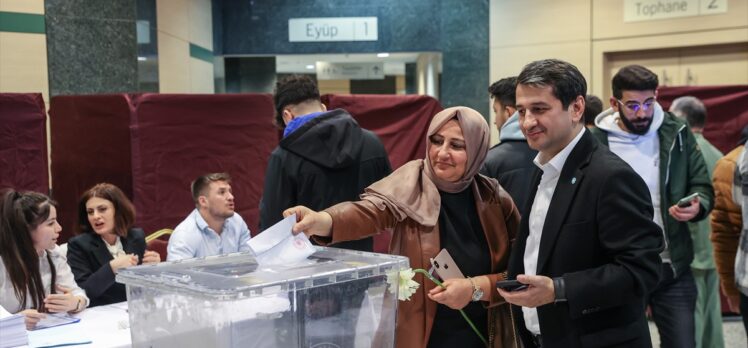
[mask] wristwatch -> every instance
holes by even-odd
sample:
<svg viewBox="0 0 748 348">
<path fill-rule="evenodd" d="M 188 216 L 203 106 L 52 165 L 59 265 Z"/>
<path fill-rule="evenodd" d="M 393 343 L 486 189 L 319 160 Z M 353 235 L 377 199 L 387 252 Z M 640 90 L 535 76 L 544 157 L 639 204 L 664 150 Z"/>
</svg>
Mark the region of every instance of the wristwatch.
<svg viewBox="0 0 748 348">
<path fill-rule="evenodd" d="M 472 302 L 476 302 L 481 300 L 484 294 L 483 290 L 478 286 L 477 285 L 471 277 L 467 277 L 467 278 L 471 283 L 473 287 L 473 291 L 471 300 Z"/>
</svg>

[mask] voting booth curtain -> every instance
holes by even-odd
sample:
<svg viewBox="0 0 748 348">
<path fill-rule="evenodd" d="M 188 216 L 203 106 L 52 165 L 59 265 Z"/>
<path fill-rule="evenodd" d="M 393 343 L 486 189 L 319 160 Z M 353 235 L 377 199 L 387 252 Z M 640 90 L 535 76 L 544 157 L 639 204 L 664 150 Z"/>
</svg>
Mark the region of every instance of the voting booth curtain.
<svg viewBox="0 0 748 348">
<path fill-rule="evenodd" d="M 184 95 L 150 94 L 136 95 L 119 94 L 115 95 L 63 96 L 52 98 L 50 112 L 52 135 L 52 158 L 53 196 L 60 204 L 60 221 L 63 227 L 60 243 L 78 233 L 77 203 L 82 193 L 97 183 L 106 182 L 117 185 L 136 205 L 136 225 L 142 227 L 148 233 L 164 228 L 174 228 L 194 207 L 190 191 L 190 182 L 204 173 L 227 171 L 232 177 L 237 211 L 244 217 L 253 232 L 257 233 L 259 199 L 261 194 L 267 157 L 278 141 L 277 131 L 272 125 L 273 106 L 270 95 L 241 94 L 231 95 Z"/>
<path fill-rule="evenodd" d="M 58 220 L 62 227 L 60 243 L 79 233 L 78 218 L 78 200 L 83 193 L 97 183 L 107 182 L 117 186 L 132 200 L 132 188 L 130 137 L 129 128 L 132 96 L 124 94 L 73 96 L 57 96 L 52 98 L 50 104 L 51 156 L 52 196 L 58 203 Z"/>
<path fill-rule="evenodd" d="M 232 178 L 231 186 L 235 197 L 236 211 L 244 218 L 253 234 L 258 233 L 259 215 L 259 201 L 261 197 L 268 157 L 278 142 L 278 133 L 272 122 L 274 110 L 271 96 L 263 94 L 183 95 L 147 94 L 135 99 L 131 122 L 132 174 L 136 209 L 138 213 L 138 222 L 147 232 L 163 228 L 173 228 L 195 208 L 190 191 L 190 183 L 200 175 L 216 172 L 228 172 Z"/>
<path fill-rule="evenodd" d="M 357 121 L 362 128 L 372 131 L 380 138 L 388 154 L 393 170 L 410 160 L 424 158 L 426 149 L 426 135 L 429 124 L 434 115 L 444 109 L 437 100 L 429 96 L 409 95 L 329 95 L 322 96 L 323 101 L 329 110 L 340 108 L 347 110 Z"/>
<path fill-rule="evenodd" d="M 45 107 L 42 95 L 38 93 L 0 93 L 0 189 L 11 188 L 18 190 L 30 190 L 48 194 L 49 188 L 46 119 Z"/>
<path fill-rule="evenodd" d="M 174 228 L 194 207 L 190 191 L 190 182 L 200 175 L 215 172 L 228 172 L 231 176 L 237 211 L 245 219 L 253 234 L 258 234 L 258 212 L 268 157 L 279 141 L 279 132 L 272 124 L 274 109 L 271 96 L 265 94 L 176 95 L 166 94 L 117 94 L 113 95 L 61 96 L 52 98 L 50 112 L 52 135 L 52 195 L 60 204 L 60 221 L 63 226 L 61 243 L 78 232 L 78 199 L 85 190 L 100 182 L 108 182 L 120 187 L 136 206 L 136 224 L 148 233 L 164 228 Z M 380 137 L 390 157 L 393 169 L 410 160 L 424 157 L 426 149 L 426 132 L 431 118 L 443 109 L 437 100 L 425 96 L 359 95 L 324 95 L 323 99 L 330 109 L 346 108 L 363 128 L 371 130 Z M 389 236 L 378 236 L 377 250 L 386 252 Z M 14 171 L 25 176 L 28 171 Z"/>
<path fill-rule="evenodd" d="M 733 86 L 697 86 L 675 87 L 663 87 L 658 90 L 658 101 L 667 111 L 673 100 L 682 96 L 693 96 L 698 98 L 704 103 L 707 110 L 707 119 L 704 131 L 704 137 L 722 152 L 726 154 L 737 146 L 742 128 L 748 125 L 748 85 L 737 85 Z"/>
</svg>

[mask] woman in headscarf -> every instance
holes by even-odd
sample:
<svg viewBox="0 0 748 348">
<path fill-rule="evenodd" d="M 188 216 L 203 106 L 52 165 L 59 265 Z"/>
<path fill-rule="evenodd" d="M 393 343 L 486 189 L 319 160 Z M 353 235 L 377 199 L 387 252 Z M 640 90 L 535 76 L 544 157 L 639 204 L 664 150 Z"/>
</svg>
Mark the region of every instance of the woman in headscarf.
<svg viewBox="0 0 748 348">
<path fill-rule="evenodd" d="M 296 213 L 298 221 L 293 229 L 295 233 L 303 231 L 322 245 L 367 237 L 385 229 L 393 229 L 393 235 L 389 249 L 390 253 L 409 257 L 411 268 L 431 268 L 430 260 L 445 248 L 467 278 L 445 280 L 443 290 L 418 274 L 416 280 L 422 285 L 410 300 L 399 303 L 396 337 L 396 347 L 432 348 L 441 347 L 484 347 L 482 342 L 456 309 L 463 309 L 492 347 L 513 347 L 517 345 L 508 307 L 494 287 L 495 281 L 505 279 L 508 255 L 518 227 L 519 215 L 511 198 L 495 181 L 478 173 L 486 155 L 489 141 L 489 128 L 483 117 L 475 110 L 465 107 L 454 107 L 442 111 L 434 116 L 428 131 L 426 159 L 406 163 L 390 175 L 367 188 L 360 201 L 341 203 L 318 213 L 300 205 L 286 210 L 284 216 Z"/>
</svg>

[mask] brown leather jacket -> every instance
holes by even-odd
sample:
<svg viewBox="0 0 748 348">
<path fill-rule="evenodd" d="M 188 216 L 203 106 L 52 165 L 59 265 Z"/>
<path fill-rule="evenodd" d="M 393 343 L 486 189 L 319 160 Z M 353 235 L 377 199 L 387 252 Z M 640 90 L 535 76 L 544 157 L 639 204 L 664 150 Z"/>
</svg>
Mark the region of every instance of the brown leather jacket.
<svg viewBox="0 0 748 348">
<path fill-rule="evenodd" d="M 711 238 L 713 245 L 715 262 L 720 278 L 721 287 L 728 296 L 737 297 L 739 292 L 735 284 L 734 265 L 742 227 L 742 217 L 741 209 L 733 195 L 736 166 L 744 147 L 740 145 L 718 161 L 715 167 L 713 175 L 713 183 L 715 194 L 715 204 L 711 216 L 711 223 L 712 231 Z"/>
<path fill-rule="evenodd" d="M 429 259 L 435 257 L 440 250 L 440 236 L 438 224 L 433 227 L 425 227 L 408 218 L 398 223 L 390 210 L 380 210 L 370 201 L 363 200 L 356 202 L 347 202 L 336 205 L 325 210 L 333 219 L 332 238 L 314 238 L 322 244 L 357 239 L 373 235 L 384 229 L 393 229 L 393 235 L 389 249 L 390 253 L 409 257 L 411 268 L 422 268 L 427 270 L 431 267 Z M 487 275 L 492 283 L 504 279 L 510 250 L 519 226 L 519 214 L 511 198 L 505 190 L 499 186 L 496 180 L 478 175 L 472 186 L 476 202 L 476 206 L 489 248 L 492 260 L 492 274 Z M 437 306 L 435 302 L 428 299 L 426 293 L 435 286 L 431 281 L 424 281 L 423 276 L 418 273 L 416 281 L 426 286 L 420 287 L 410 300 L 399 302 L 396 333 L 396 348 L 426 348 L 429 339 Z M 508 305 L 500 296 L 497 291 L 492 291 L 490 302 L 483 302 L 489 311 L 489 346 L 495 348 L 518 347 Z"/>
</svg>

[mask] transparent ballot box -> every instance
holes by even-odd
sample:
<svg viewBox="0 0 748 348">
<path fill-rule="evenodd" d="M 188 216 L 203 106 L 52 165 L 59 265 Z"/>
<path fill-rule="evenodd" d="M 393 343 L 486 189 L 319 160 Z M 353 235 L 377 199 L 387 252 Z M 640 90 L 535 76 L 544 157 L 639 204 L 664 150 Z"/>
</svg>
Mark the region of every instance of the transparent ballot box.
<svg viewBox="0 0 748 348">
<path fill-rule="evenodd" d="M 397 302 L 396 286 L 388 287 L 386 274 L 408 268 L 408 259 L 400 256 L 361 252 L 334 248 L 316 247 L 317 251 L 307 259 L 298 263 L 268 266 L 259 265 L 251 253 L 239 253 L 123 269 L 115 276 L 118 282 L 126 284 L 133 347 L 299 347 L 324 348 L 393 347 Z"/>
</svg>

